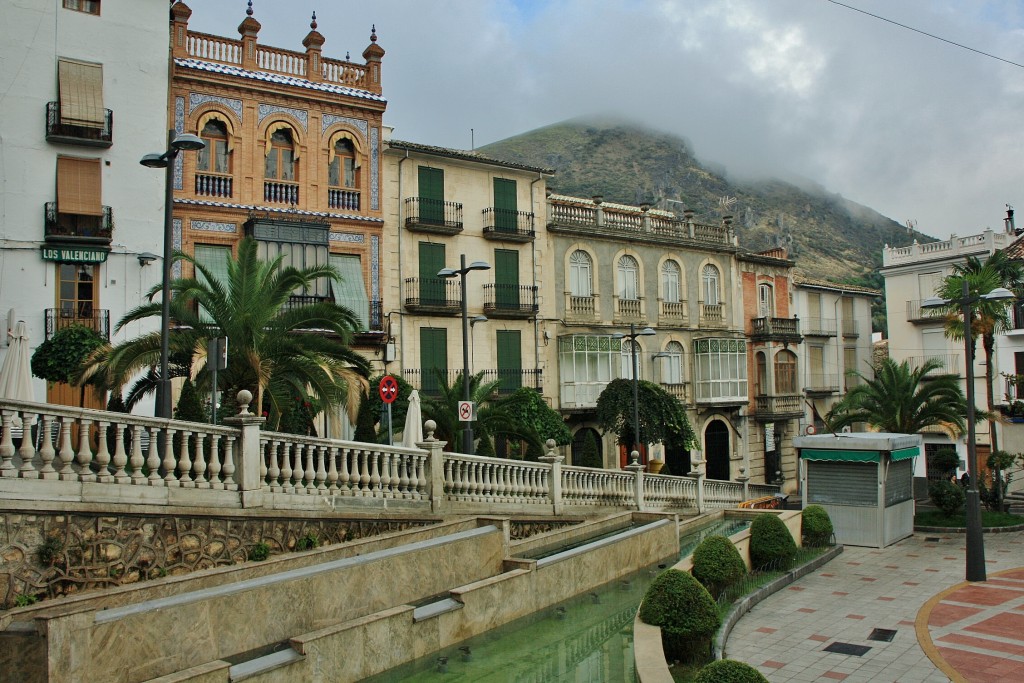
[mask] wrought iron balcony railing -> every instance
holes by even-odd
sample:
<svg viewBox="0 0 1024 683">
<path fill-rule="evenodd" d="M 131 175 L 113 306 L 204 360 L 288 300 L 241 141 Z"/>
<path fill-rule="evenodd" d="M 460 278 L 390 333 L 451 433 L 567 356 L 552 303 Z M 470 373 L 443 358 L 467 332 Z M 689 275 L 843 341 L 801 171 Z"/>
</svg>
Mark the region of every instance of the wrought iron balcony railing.
<svg viewBox="0 0 1024 683">
<path fill-rule="evenodd" d="M 483 370 L 483 381 L 488 382 L 496 380 L 500 382 L 498 389 L 499 396 L 509 394 L 524 386 L 538 391 L 542 391 L 542 371 L 538 369 L 504 368 Z"/>
<path fill-rule="evenodd" d="M 827 337 L 837 337 L 836 319 L 832 318 L 820 318 L 810 317 L 802 320 L 802 331 L 804 336 Z"/>
<path fill-rule="evenodd" d="M 102 215 L 88 215 L 61 213 L 56 202 L 47 202 L 44 208 L 44 236 L 47 241 L 73 241 L 87 243 L 96 243 L 109 244 L 112 239 L 113 223 L 111 206 L 102 206 Z"/>
<path fill-rule="evenodd" d="M 906 304 L 907 321 L 915 323 L 944 322 L 947 313 L 940 308 L 922 308 L 922 300 L 908 300 Z"/>
<path fill-rule="evenodd" d="M 59 309 L 53 308 L 45 309 L 45 337 L 48 341 L 59 330 L 75 325 L 82 325 L 96 332 L 104 339 L 109 341 L 110 335 L 109 311 L 104 309 L 95 309 L 90 302 L 78 302 L 76 307 Z"/>
<path fill-rule="evenodd" d="M 531 241 L 535 238 L 534 220 L 534 214 L 530 212 L 515 211 L 490 207 L 483 210 L 483 234 L 485 238 L 504 241 L 526 242 Z"/>
<path fill-rule="evenodd" d="M 102 125 L 94 127 L 67 123 L 61 119 L 59 102 L 52 101 L 47 103 L 46 114 L 46 140 L 52 142 L 97 147 L 110 147 L 112 143 L 112 111 L 104 108 L 104 119 Z"/>
<path fill-rule="evenodd" d="M 452 315 L 461 311 L 461 299 L 460 284 L 457 280 L 432 277 L 423 278 L 405 278 L 405 307 L 411 312 L 431 313 Z"/>
<path fill-rule="evenodd" d="M 484 301 L 483 308 L 486 315 L 497 318 L 529 318 L 538 311 L 537 294 L 537 287 L 490 283 L 484 285 Z"/>
<path fill-rule="evenodd" d="M 455 234 L 463 231 L 463 205 L 459 203 L 421 197 L 411 197 L 405 199 L 406 213 L 405 226 L 412 231 L 439 234 Z"/>
<path fill-rule="evenodd" d="M 451 388 L 461 376 L 463 371 L 444 368 L 419 368 L 417 369 L 403 369 L 402 374 L 403 378 L 414 388 L 424 394 L 436 396 L 440 394 L 443 384 Z"/>
</svg>

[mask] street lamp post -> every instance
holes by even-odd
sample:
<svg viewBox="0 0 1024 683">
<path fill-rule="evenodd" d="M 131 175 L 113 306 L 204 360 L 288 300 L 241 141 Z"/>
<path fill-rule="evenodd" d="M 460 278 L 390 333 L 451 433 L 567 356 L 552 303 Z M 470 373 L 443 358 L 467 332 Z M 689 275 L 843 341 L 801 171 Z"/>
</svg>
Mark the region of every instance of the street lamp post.
<svg viewBox="0 0 1024 683">
<path fill-rule="evenodd" d="M 986 574 L 983 533 L 981 521 L 980 500 L 977 485 L 975 430 L 974 347 L 971 328 L 972 304 L 982 300 L 1004 301 L 1013 299 L 1016 295 L 1004 288 L 997 288 L 984 295 L 970 296 L 968 282 L 965 277 L 962 281 L 962 291 L 960 299 L 945 299 L 938 297 L 931 297 L 922 302 L 922 308 L 939 308 L 954 304 L 959 305 L 963 316 L 966 364 L 966 383 L 967 461 L 968 487 L 966 493 L 966 581 L 986 581 Z"/>
<path fill-rule="evenodd" d="M 618 333 L 614 334 L 612 338 L 629 339 L 630 343 L 632 374 L 634 442 L 633 449 L 639 453 L 642 464 L 646 464 L 646 456 L 641 448 L 640 429 L 638 413 L 638 359 L 636 351 L 637 344 L 636 339 L 640 336 L 651 336 L 657 334 L 653 328 L 647 327 L 639 331 L 635 330 L 635 324 L 631 323 L 629 335 Z"/>
<path fill-rule="evenodd" d="M 169 289 L 173 243 L 172 226 L 173 200 L 173 171 L 174 161 L 180 151 L 196 151 L 205 147 L 205 143 L 198 136 L 190 134 L 177 135 L 172 128 L 168 133 L 168 148 L 163 154 L 147 154 L 140 160 L 141 164 L 149 168 L 165 168 L 165 191 L 164 230 L 162 282 L 161 335 L 160 372 L 157 388 L 157 400 L 156 417 L 171 418 L 171 402 L 170 379 L 168 375 L 169 353 L 169 339 L 170 295 Z"/>
<path fill-rule="evenodd" d="M 436 273 L 439 278 L 448 278 L 459 277 L 460 281 L 462 326 L 463 358 L 463 389 L 464 401 L 471 401 L 469 358 L 469 324 L 466 288 L 466 276 L 468 272 L 475 270 L 488 270 L 491 266 L 483 261 L 475 261 L 467 266 L 465 253 L 460 258 L 460 269 L 445 268 Z M 470 455 L 474 454 L 472 422 L 468 420 L 463 435 L 463 452 Z"/>
</svg>

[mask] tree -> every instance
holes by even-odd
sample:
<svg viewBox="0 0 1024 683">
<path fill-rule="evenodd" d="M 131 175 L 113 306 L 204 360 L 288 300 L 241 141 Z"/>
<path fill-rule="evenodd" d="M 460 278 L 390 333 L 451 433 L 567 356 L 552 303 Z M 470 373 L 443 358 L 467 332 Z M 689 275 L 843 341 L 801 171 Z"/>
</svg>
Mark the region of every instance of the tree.
<svg viewBox="0 0 1024 683">
<path fill-rule="evenodd" d="M 545 443 L 549 439 L 553 439 L 557 445 L 566 445 L 571 443 L 572 437 L 561 415 L 550 407 L 536 390 L 526 387 L 521 387 L 508 396 L 498 401 L 498 408 L 515 424 L 528 427 L 537 433 L 536 441 Z M 536 460 L 535 455 L 545 453 L 535 442 L 528 450 L 527 459 Z M 503 437 L 515 436 L 499 432 L 494 436 Z"/>
<path fill-rule="evenodd" d="M 258 242 L 248 237 L 238 244 L 237 258 L 228 260 L 226 278 L 222 282 L 212 271 L 189 255 L 178 253 L 174 258 L 193 264 L 198 276 L 171 281 L 170 315 L 173 323 L 169 336 L 171 355 L 179 363 L 177 371 L 186 373 L 200 384 L 208 386 L 206 348 L 209 338 L 228 337 L 228 367 L 217 374 L 227 404 L 233 403 L 237 392 L 243 388 L 254 392 L 254 406 L 266 406 L 270 426 L 275 429 L 285 409 L 295 397 L 329 408 L 345 404 L 353 420 L 369 369 L 367 361 L 349 347 L 353 331 L 360 325 L 354 312 L 328 301 L 294 306 L 290 300 L 293 293 L 313 286 L 319 279 L 340 277 L 335 269 L 326 265 L 298 268 L 283 265 L 283 256 L 266 262 L 258 258 Z M 143 371 L 139 395 L 155 389 L 161 341 L 159 330 L 114 346 L 97 349 L 80 377 L 96 377 L 104 386 L 118 389 Z M 162 290 L 158 284 L 148 294 L 150 301 L 128 312 L 118 323 L 117 330 L 132 322 L 161 316 L 161 303 L 152 299 Z"/>
<path fill-rule="evenodd" d="M 105 344 L 101 336 L 91 328 L 78 324 L 74 324 L 58 330 L 38 347 L 32 355 L 30 363 L 32 374 L 49 382 L 58 382 L 72 384 L 81 387 L 80 396 L 80 405 L 84 406 L 85 385 L 92 382 L 78 380 L 77 373 L 93 352 Z"/>
<path fill-rule="evenodd" d="M 965 426 L 966 400 L 955 377 L 948 375 L 924 376 L 942 367 L 941 360 L 930 359 L 916 369 L 911 369 L 907 360 L 899 363 L 887 358 L 880 363 L 873 378 L 856 372 L 863 382 L 851 389 L 843 399 L 833 406 L 823 421 L 832 432 L 855 423 L 866 423 L 883 432 L 914 434 L 927 427 L 939 426 L 953 433 L 963 432 Z"/>
<path fill-rule="evenodd" d="M 668 440 L 673 440 L 679 445 L 690 449 L 697 441 L 682 404 L 678 400 L 654 383 L 640 380 L 638 386 L 638 415 L 642 437 L 646 443 L 658 443 Z M 603 431 L 616 433 L 620 444 L 630 448 L 635 442 L 633 420 L 633 381 L 626 379 L 615 379 L 608 384 L 598 398 L 596 409 L 598 424 Z"/>
<path fill-rule="evenodd" d="M 979 297 L 1001 287 L 1012 290 L 1019 295 L 1024 287 L 1024 266 L 1008 257 L 1004 251 L 996 251 L 983 262 L 975 256 L 968 256 L 965 263 L 955 265 L 952 274 L 944 279 L 937 292 L 938 296 L 953 301 L 963 297 L 963 283 L 967 281 L 969 297 Z M 972 337 L 970 341 L 971 357 L 967 362 L 973 362 L 976 340 L 980 335 L 985 356 L 985 376 L 986 404 L 989 414 L 993 414 L 994 405 L 993 386 L 993 358 L 996 332 L 1011 327 L 1006 301 L 979 299 L 971 305 L 972 317 L 971 324 Z M 965 335 L 965 326 L 960 305 L 952 302 L 947 309 L 945 336 L 952 339 L 963 340 Z M 990 422 L 989 433 L 993 451 L 999 450 L 994 418 Z"/>
</svg>

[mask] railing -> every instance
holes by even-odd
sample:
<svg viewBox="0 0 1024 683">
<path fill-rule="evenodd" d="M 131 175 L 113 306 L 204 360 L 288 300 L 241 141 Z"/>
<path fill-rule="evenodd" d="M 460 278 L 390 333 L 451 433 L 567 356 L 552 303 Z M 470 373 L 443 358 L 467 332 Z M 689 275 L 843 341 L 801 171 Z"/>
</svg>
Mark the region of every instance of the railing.
<svg viewBox="0 0 1024 683">
<path fill-rule="evenodd" d="M 463 207 L 461 203 L 446 201 L 423 197 L 410 197 L 405 199 L 406 213 L 405 225 L 408 229 L 421 232 L 430 232 L 440 234 L 455 234 L 463 230 Z"/>
<path fill-rule="evenodd" d="M 78 310 L 71 311 L 51 308 L 45 310 L 45 339 L 49 340 L 59 330 L 75 325 L 81 325 L 93 330 L 104 339 L 109 341 L 110 335 L 110 320 L 109 310 L 101 309 L 93 309 L 90 305 L 83 307 L 84 302 L 80 302 Z"/>
<path fill-rule="evenodd" d="M 838 375 L 826 373 L 810 373 L 807 380 L 807 386 L 803 388 L 806 393 L 834 393 L 839 391 L 840 384 Z"/>
<path fill-rule="evenodd" d="M 811 317 L 802 320 L 803 333 L 805 336 L 828 337 L 833 337 L 837 336 L 836 319 Z"/>
<path fill-rule="evenodd" d="M 596 316 L 596 298 L 592 296 L 580 296 L 568 295 L 568 312 L 571 316 L 591 318 Z"/>
<path fill-rule="evenodd" d="M 308 295 L 296 295 L 292 294 L 284 304 L 284 309 L 292 309 L 304 306 L 312 305 L 320 303 L 334 303 L 334 299 L 328 296 Z"/>
<path fill-rule="evenodd" d="M 428 420 L 422 448 L 410 448 L 309 437 L 261 430 L 262 419 L 248 412 L 248 392 L 240 392 L 241 413 L 223 426 L 0 399 L 0 497 L 57 504 L 86 503 L 95 506 L 130 503 L 137 506 L 252 508 L 323 511 L 347 506 L 365 513 L 372 506 L 383 509 L 389 500 L 402 500 L 407 509 L 430 509 L 437 513 L 474 508 L 481 511 L 523 508 L 557 514 L 568 508 L 574 516 L 583 507 L 623 507 L 631 509 L 699 508 L 729 507 L 743 501 L 744 487 L 740 482 L 708 482 L 701 474 L 694 478 L 590 468 L 564 467 L 552 444 L 540 463 L 442 452 L 443 442 L 433 440 L 434 424 Z M 762 486 L 756 492 L 776 493 L 778 487 Z"/>
<path fill-rule="evenodd" d="M 681 402 L 686 403 L 688 399 L 688 383 L 684 382 L 678 383 L 662 383 L 661 386 L 663 390 L 677 399 Z"/>
<path fill-rule="evenodd" d="M 687 220 L 679 220 L 667 215 L 647 212 L 637 208 L 605 204 L 599 207 L 590 200 L 582 199 L 574 201 L 564 198 L 553 198 L 548 204 L 550 226 L 556 230 L 560 228 L 574 230 L 597 227 L 611 231 L 625 232 L 635 236 L 647 234 L 655 237 L 679 240 L 684 239 L 723 245 L 732 244 L 729 229 L 723 226 L 697 224 Z"/>
<path fill-rule="evenodd" d="M 87 215 L 60 213 L 56 202 L 47 202 L 44 208 L 44 237 L 48 240 L 72 240 L 95 243 L 109 243 L 112 238 L 113 224 L 111 207 L 103 206 L 101 215 Z"/>
<path fill-rule="evenodd" d="M 803 413 L 803 408 L 802 397 L 798 395 L 771 395 L 767 396 L 759 396 L 755 397 L 756 412 L 759 417 L 783 416 L 788 415 L 799 415 Z"/>
<path fill-rule="evenodd" d="M 202 173 L 197 172 L 195 175 L 195 194 L 201 196 L 212 196 L 216 197 L 229 198 L 233 196 L 233 177 L 229 175 Z"/>
<path fill-rule="evenodd" d="M 331 59 L 324 59 L 322 62 L 322 76 L 325 81 L 358 87 L 366 87 L 367 83 L 367 70 L 365 66 Z"/>
<path fill-rule="evenodd" d="M 752 338 L 757 339 L 799 339 L 801 335 L 799 329 L 799 319 L 793 318 L 758 317 L 751 320 L 752 328 Z"/>
<path fill-rule="evenodd" d="M 334 209 L 354 211 L 359 211 L 361 204 L 361 195 L 359 191 L 328 188 L 328 204 L 329 208 Z"/>
<path fill-rule="evenodd" d="M 960 375 L 961 354 L 934 354 L 926 356 L 912 356 L 906 358 L 911 370 L 916 370 L 922 367 L 928 360 L 935 359 L 941 362 L 941 367 L 931 372 L 937 374 Z"/>
<path fill-rule="evenodd" d="M 496 317 L 529 317 L 538 311 L 537 294 L 537 287 L 492 283 L 484 284 L 484 300 L 483 309 L 486 314 Z"/>
<path fill-rule="evenodd" d="M 226 39 L 216 36 L 189 31 L 187 36 L 186 49 L 189 56 L 206 61 L 212 61 L 238 65 L 242 64 L 242 46 L 240 41 Z"/>
<path fill-rule="evenodd" d="M 851 319 L 843 319 L 841 322 L 841 329 L 843 337 L 848 338 L 854 338 L 859 337 L 859 322 Z"/>
<path fill-rule="evenodd" d="M 460 283 L 453 279 L 430 277 L 422 278 L 405 278 L 405 306 L 412 311 L 427 310 L 444 313 L 456 313 L 461 307 L 461 296 Z"/>
<path fill-rule="evenodd" d="M 1017 379 L 1024 376 L 1018 375 L 1014 375 L 1005 378 L 1005 384 L 1004 403 L 1012 403 L 1024 397 L 1024 383 Z"/>
<path fill-rule="evenodd" d="M 383 309 L 381 300 L 370 300 L 368 308 L 368 323 L 366 331 L 377 332 L 384 331 L 384 320 Z"/>
<path fill-rule="evenodd" d="M 940 322 L 944 321 L 947 313 L 941 308 L 923 308 L 921 305 L 923 300 L 908 300 L 906 303 L 906 311 L 907 321 L 912 322 L 930 322 L 928 321 Z"/>
<path fill-rule="evenodd" d="M 685 321 L 687 317 L 687 303 L 685 300 L 676 302 L 662 301 L 659 302 L 660 310 L 660 318 L 672 321 Z"/>
<path fill-rule="evenodd" d="M 305 77 L 307 59 L 305 54 L 262 46 L 258 46 L 256 52 L 256 61 L 260 70 L 285 74 L 300 77 Z"/>
<path fill-rule="evenodd" d="M 526 212 L 490 207 L 483 210 L 483 235 L 488 238 L 516 241 L 529 241 L 535 237 L 534 216 L 533 212 Z"/>
<path fill-rule="evenodd" d="M 299 203 L 299 183 L 292 182 L 264 180 L 264 201 L 283 204 L 296 205 Z"/>
<path fill-rule="evenodd" d="M 498 389 L 498 395 L 507 395 L 522 387 L 526 387 L 540 391 L 542 387 L 542 371 L 538 369 L 528 369 L 514 368 L 498 369 L 483 370 L 483 381 L 488 382 L 496 380 L 500 382 Z"/>
<path fill-rule="evenodd" d="M 605 210 L 605 225 L 612 228 L 632 232 L 639 232 L 643 230 L 643 218 L 641 214 L 637 213 L 623 213 Z"/>
<path fill-rule="evenodd" d="M 641 299 L 630 299 L 616 298 L 616 313 L 617 317 L 625 319 L 641 319 Z"/>
<path fill-rule="evenodd" d="M 575 204 L 551 204 L 550 206 L 552 221 L 557 224 L 562 224 L 582 227 L 596 225 L 596 207 L 590 206 L 583 206 Z"/>
<path fill-rule="evenodd" d="M 462 370 L 426 368 L 428 369 L 406 369 L 402 370 L 402 376 L 412 387 L 425 394 L 432 395 L 439 395 L 442 383 L 451 388 L 462 375 Z"/>
<path fill-rule="evenodd" d="M 1007 247 L 1017 236 L 1008 233 L 988 230 L 982 233 L 965 237 L 954 237 L 948 240 L 922 244 L 916 242 L 907 247 L 888 247 L 883 250 L 883 266 L 889 266 L 910 263 L 920 260 L 934 260 L 940 258 L 993 253 L 998 250 Z"/>
<path fill-rule="evenodd" d="M 46 117 L 46 137 L 47 141 L 98 147 L 110 147 L 112 143 L 112 111 L 104 108 L 104 119 L 102 125 L 96 127 L 65 123 L 61 118 L 60 111 L 60 103 L 56 101 L 47 102 Z"/>
<path fill-rule="evenodd" d="M 700 304 L 700 324 L 704 325 L 719 326 L 724 325 L 724 308 L 722 304 Z"/>
<path fill-rule="evenodd" d="M 588 409 L 596 407 L 597 400 L 602 391 L 607 387 L 610 381 L 596 381 L 592 382 L 561 382 L 560 392 L 562 409 Z"/>
</svg>

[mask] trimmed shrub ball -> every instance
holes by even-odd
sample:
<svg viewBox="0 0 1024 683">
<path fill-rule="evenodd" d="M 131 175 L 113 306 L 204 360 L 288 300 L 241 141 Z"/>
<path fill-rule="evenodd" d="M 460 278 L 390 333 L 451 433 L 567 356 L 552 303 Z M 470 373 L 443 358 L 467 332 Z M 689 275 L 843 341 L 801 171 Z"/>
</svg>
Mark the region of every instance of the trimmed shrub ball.
<svg viewBox="0 0 1024 683">
<path fill-rule="evenodd" d="M 789 568 L 795 559 L 797 551 L 796 543 L 785 524 L 776 514 L 765 513 L 757 516 L 750 527 L 750 553 L 751 563 L 754 569 L 761 569 L 784 570 Z"/>
<path fill-rule="evenodd" d="M 821 505 L 810 505 L 802 511 L 802 541 L 805 546 L 814 547 L 823 547 L 830 543 L 834 529 L 827 511 Z"/>
<path fill-rule="evenodd" d="M 692 574 L 716 598 L 727 588 L 742 578 L 746 573 L 746 566 L 743 559 L 734 545 L 727 537 L 720 535 L 713 535 L 704 539 L 695 550 L 692 556 L 693 561 Z"/>
<path fill-rule="evenodd" d="M 948 481 L 943 480 L 934 482 L 929 487 L 929 496 L 933 504 L 945 514 L 951 516 L 956 514 L 963 508 L 965 501 L 965 495 L 963 489 L 959 486 Z"/>
<path fill-rule="evenodd" d="M 745 663 L 733 660 L 724 659 L 713 662 L 702 668 L 694 679 L 695 683 L 768 683 L 768 679 L 761 674 L 757 669 Z"/>
<path fill-rule="evenodd" d="M 661 627 L 666 657 L 670 660 L 677 660 L 692 663 L 707 661 L 711 653 L 711 640 L 721 623 L 717 604 L 708 591 L 689 573 L 673 569 L 669 569 L 659 574 L 648 588 L 639 612 L 640 619 L 646 623 Z"/>
</svg>

